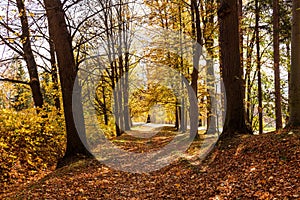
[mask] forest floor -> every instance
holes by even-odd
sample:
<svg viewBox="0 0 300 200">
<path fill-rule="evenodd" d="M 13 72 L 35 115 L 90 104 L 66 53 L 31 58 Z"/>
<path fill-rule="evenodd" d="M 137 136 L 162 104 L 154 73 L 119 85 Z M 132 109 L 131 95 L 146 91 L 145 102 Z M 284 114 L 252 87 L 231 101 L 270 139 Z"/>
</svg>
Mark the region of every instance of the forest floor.
<svg viewBox="0 0 300 200">
<path fill-rule="evenodd" d="M 133 199 L 210 199 L 214 200 L 227 199 L 300 199 L 300 134 L 295 132 L 274 133 L 259 135 L 240 135 L 218 146 L 203 159 L 200 159 L 212 148 L 203 141 L 209 141 L 205 135 L 201 135 L 199 140 L 194 141 L 182 157 L 160 169 L 156 171 L 144 173 L 134 173 L 115 170 L 94 159 L 88 159 L 80 160 L 57 170 L 53 168 L 39 173 L 23 181 L 8 185 L 1 184 L 0 199 Z M 170 127 L 165 127 L 154 136 L 150 138 L 145 137 L 141 138 L 134 137 L 130 134 L 126 134 L 114 140 L 113 143 L 128 151 L 137 152 L 150 152 L 161 148 L 174 139 L 174 130 Z"/>
</svg>

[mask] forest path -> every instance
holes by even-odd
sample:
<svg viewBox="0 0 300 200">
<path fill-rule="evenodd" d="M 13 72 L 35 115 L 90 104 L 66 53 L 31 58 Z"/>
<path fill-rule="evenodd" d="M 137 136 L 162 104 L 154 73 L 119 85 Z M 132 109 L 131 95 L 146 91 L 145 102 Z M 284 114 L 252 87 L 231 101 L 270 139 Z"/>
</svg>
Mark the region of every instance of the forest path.
<svg viewBox="0 0 300 200">
<path fill-rule="evenodd" d="M 20 185 L 17 190 L 11 191 L 4 188 L 2 194 L 0 192 L 0 199 L 133 199 L 203 199 L 207 200 L 228 199 L 300 199 L 300 176 L 299 172 L 300 166 L 300 133 L 270 133 L 258 136 L 252 135 L 243 135 L 233 138 L 222 145 L 215 148 L 209 156 L 204 159 L 199 158 L 193 163 L 183 157 L 156 171 L 148 173 L 134 173 L 116 170 L 94 159 L 81 160 L 53 172 L 39 180 L 32 181 L 26 186 Z M 172 136 L 172 127 L 166 127 L 152 138 L 134 138 L 127 134 L 117 138 L 113 143 L 132 152 L 152 151 L 163 146 Z M 201 149 L 204 139 L 194 141 L 186 153 L 192 155 L 194 150 Z M 152 149 L 145 144 L 152 140 Z M 165 140 L 154 140 L 159 137 L 166 137 Z"/>
<path fill-rule="evenodd" d="M 136 173 L 148 173 L 159 169 L 181 159 L 187 160 L 194 164 L 206 156 L 213 148 L 217 140 L 217 135 L 205 135 L 203 130 L 199 131 L 200 137 L 196 140 L 190 139 L 190 135 L 189 131 L 183 133 L 176 130 L 175 125 L 163 124 L 149 124 L 151 123 L 144 124 L 140 123 L 132 127 L 131 131 L 125 131 L 121 136 L 114 138 L 109 141 L 103 138 L 98 140 L 99 141 L 95 147 L 91 151 L 100 162 L 118 170 Z"/>
</svg>

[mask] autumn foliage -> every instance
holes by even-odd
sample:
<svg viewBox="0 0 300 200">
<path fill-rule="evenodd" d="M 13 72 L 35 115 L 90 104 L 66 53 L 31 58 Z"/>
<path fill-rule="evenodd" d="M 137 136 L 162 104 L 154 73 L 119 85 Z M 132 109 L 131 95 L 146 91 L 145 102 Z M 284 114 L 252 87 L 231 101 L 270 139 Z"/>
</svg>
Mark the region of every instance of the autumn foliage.
<svg viewBox="0 0 300 200">
<path fill-rule="evenodd" d="M 61 115 L 57 115 L 58 111 L 52 108 L 52 111 L 46 112 L 44 109 L 37 114 L 35 109 L 26 109 L 19 112 L 12 109 L 5 109 L 1 110 L 0 121 L 0 180 L 6 182 L 6 183 L 13 182 L 19 179 L 24 179 L 29 175 L 34 174 L 43 169 L 45 169 L 56 164 L 58 158 L 62 156 L 63 154 L 65 143 L 64 122 Z"/>
<path fill-rule="evenodd" d="M 285 133 L 273 133 L 257 136 L 238 136 L 221 144 L 204 160 L 199 159 L 182 158 L 155 172 L 139 174 L 118 171 L 108 167 L 95 160 L 90 159 L 77 161 L 36 180 L 30 182 L 26 185 L 17 185 L 16 190 L 9 190 L 4 187 L 3 194 L 0 193 L 0 198 L 22 199 L 26 198 L 35 199 L 104 199 L 201 199 L 205 200 L 230 199 L 299 199 L 300 185 L 299 179 L 300 139 L 296 132 L 287 132 Z M 134 140 L 130 137 L 124 135 L 113 141 L 126 150 L 139 151 L 147 150 L 150 140 L 152 148 L 159 149 L 165 144 L 161 140 L 148 139 Z M 202 141 L 194 141 L 187 153 L 194 152 L 201 147 Z M 169 138 L 164 134 L 168 140 L 172 138 L 171 133 Z"/>
</svg>

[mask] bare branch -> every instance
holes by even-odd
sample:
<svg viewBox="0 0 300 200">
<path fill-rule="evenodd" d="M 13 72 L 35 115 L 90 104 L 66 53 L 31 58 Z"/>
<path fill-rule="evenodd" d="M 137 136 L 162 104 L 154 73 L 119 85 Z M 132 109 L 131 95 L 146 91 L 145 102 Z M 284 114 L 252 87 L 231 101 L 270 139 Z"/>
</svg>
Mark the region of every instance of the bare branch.
<svg viewBox="0 0 300 200">
<path fill-rule="evenodd" d="M 25 81 L 11 79 L 5 78 L 0 78 L 0 81 L 8 82 L 21 84 L 30 85 L 30 83 Z"/>
</svg>

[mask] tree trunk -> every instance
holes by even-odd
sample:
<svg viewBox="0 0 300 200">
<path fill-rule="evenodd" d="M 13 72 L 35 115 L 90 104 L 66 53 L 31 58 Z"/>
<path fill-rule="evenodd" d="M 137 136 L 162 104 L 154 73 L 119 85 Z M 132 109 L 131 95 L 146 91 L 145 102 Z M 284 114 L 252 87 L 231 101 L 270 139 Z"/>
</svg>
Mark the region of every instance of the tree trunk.
<svg viewBox="0 0 300 200">
<path fill-rule="evenodd" d="M 223 126 L 225 124 L 226 112 L 226 98 L 225 93 L 226 93 L 224 84 L 223 83 L 223 78 L 220 82 L 221 86 L 221 95 L 220 99 L 221 103 L 221 122 Z"/>
<path fill-rule="evenodd" d="M 290 116 L 289 120 L 288 127 L 293 128 L 299 128 L 300 126 L 300 71 L 300 55 L 299 57 L 300 48 L 300 0 L 293 0 L 293 7 L 292 14 L 293 12 L 292 27 L 292 39 L 291 44 L 292 42 L 291 55 L 291 64 L 290 83 L 289 88 L 290 86 L 289 100 Z"/>
<path fill-rule="evenodd" d="M 180 114 L 180 129 L 182 132 L 186 132 L 187 128 L 186 119 L 186 104 L 184 95 L 181 99 Z"/>
<path fill-rule="evenodd" d="M 196 0 L 192 0 L 192 6 L 191 4 L 192 13 L 194 13 L 194 20 L 192 23 L 196 24 L 195 25 L 196 30 L 193 31 L 195 35 L 194 37 L 197 43 L 194 47 L 193 58 L 193 66 L 191 86 L 193 89 L 197 97 L 198 85 L 198 81 L 199 65 L 199 61 L 201 53 L 201 47 L 202 43 L 201 38 L 202 36 L 200 22 L 200 15 L 198 6 Z"/>
<path fill-rule="evenodd" d="M 54 94 L 54 103 L 57 110 L 59 110 L 61 109 L 59 95 L 58 75 L 57 72 L 57 66 L 55 52 L 55 46 L 52 39 L 51 40 L 51 35 L 49 41 L 50 51 L 50 55 L 51 71 L 51 75 L 53 84 Z M 49 33 L 50 35 L 50 30 Z"/>
<path fill-rule="evenodd" d="M 260 11 L 258 3 L 258 0 L 255 0 L 255 11 L 256 15 L 255 19 L 256 23 L 255 23 L 256 41 L 256 47 L 257 53 L 256 51 L 257 57 L 257 63 L 258 81 L 258 105 L 259 123 L 259 134 L 262 134 L 263 132 L 263 114 L 262 95 L 262 89 L 261 70 L 261 66 L 260 47 L 260 40 L 259 25 L 260 15 Z"/>
<path fill-rule="evenodd" d="M 189 91 L 190 113 L 189 111 L 190 117 L 190 137 L 198 136 L 199 115 L 198 106 L 197 96 L 198 92 L 198 82 L 199 66 L 199 62 L 201 54 L 202 46 L 202 35 L 201 26 L 200 15 L 199 6 L 196 0 L 192 0 L 191 3 L 191 7 L 192 19 L 194 19 L 192 22 L 193 26 L 192 26 L 194 37 L 196 41 L 196 43 L 194 47 L 193 58 L 193 69 L 191 77 L 191 87 L 193 91 Z"/>
<path fill-rule="evenodd" d="M 225 88 L 226 92 L 226 103 L 227 105 L 225 121 L 222 134 L 221 133 L 220 139 L 231 137 L 236 134 L 244 134 L 251 133 L 251 130 L 246 126 L 245 119 L 245 112 L 243 98 L 244 97 L 243 90 L 243 70 L 241 66 L 240 57 L 239 29 L 238 5 L 237 0 L 222 0 L 218 13 L 220 24 L 220 37 L 221 59 L 221 70 L 223 78 Z"/>
<path fill-rule="evenodd" d="M 240 52 L 241 62 L 241 66 L 244 67 L 243 52 L 244 48 L 243 47 L 243 27 L 242 29 L 243 23 L 242 24 L 243 20 L 243 0 L 239 0 L 238 3 L 238 7 L 239 23 L 239 28 L 240 44 Z"/>
<path fill-rule="evenodd" d="M 125 131 L 131 130 L 130 129 L 130 120 L 129 103 L 129 69 L 129 52 L 125 52 L 125 68 L 124 91 L 124 123 Z M 126 49 L 128 48 L 126 44 Z"/>
<path fill-rule="evenodd" d="M 280 61 L 279 36 L 279 0 L 273 0 L 273 36 L 274 56 L 274 69 L 275 89 L 275 103 L 276 123 L 276 130 L 278 130 L 282 128 L 282 118 L 281 99 L 280 80 L 280 70 L 279 65 Z"/>
<path fill-rule="evenodd" d="M 247 50 L 246 55 L 247 53 L 246 60 L 246 71 L 245 75 L 246 91 L 245 89 L 246 95 L 245 94 L 246 100 L 246 119 L 249 124 L 252 124 L 252 117 L 250 117 L 252 113 L 251 112 L 251 94 L 253 83 L 251 79 L 250 72 L 251 74 L 251 67 L 252 59 L 254 48 L 255 37 L 256 35 L 255 31 L 253 31 L 253 35 L 250 40 L 250 44 L 247 44 Z"/>
<path fill-rule="evenodd" d="M 216 119 L 217 121 L 216 115 L 217 111 L 216 108 L 217 104 L 216 99 L 215 82 L 215 78 L 213 62 L 212 58 L 207 61 L 207 74 L 208 100 L 208 105 L 207 124 L 207 128 L 206 133 L 209 134 L 214 134 L 217 132 L 217 128 Z"/>
<path fill-rule="evenodd" d="M 62 90 L 64 111 L 66 127 L 67 137 L 67 144 L 66 151 L 64 157 L 61 161 L 61 163 L 68 159 L 76 156 L 79 154 L 91 157 L 90 152 L 86 148 L 85 127 L 83 114 L 83 110 L 81 98 L 81 90 L 79 84 L 78 79 L 76 79 L 77 71 L 75 64 L 70 33 L 68 31 L 66 23 L 64 16 L 64 12 L 60 0 L 44 0 L 48 21 L 50 29 L 50 33 L 54 43 L 57 54 L 58 63 L 61 86 Z M 73 86 L 75 90 L 73 92 Z M 59 167 L 61 166 L 59 162 Z"/>
<path fill-rule="evenodd" d="M 122 132 L 121 134 L 120 120 L 119 105 L 120 102 L 119 101 L 118 82 L 117 84 L 116 82 L 113 88 L 114 107 L 114 113 L 113 111 L 114 115 L 115 121 L 116 137 L 121 136 Z"/>
<path fill-rule="evenodd" d="M 43 97 L 41 91 L 39 78 L 37 69 L 37 65 L 32 51 L 30 38 L 30 34 L 27 16 L 25 7 L 24 2 L 23 0 L 17 0 L 17 7 L 18 9 L 21 22 L 22 29 L 22 33 L 21 37 L 23 45 L 24 58 L 26 62 L 29 73 L 30 79 L 30 85 L 34 102 L 35 107 L 40 108 L 42 108 L 43 104 Z"/>
<path fill-rule="evenodd" d="M 214 54 L 213 49 L 214 41 L 213 37 L 211 33 L 207 34 L 205 34 L 204 39 L 205 37 L 206 48 L 208 53 L 207 66 L 207 88 L 208 94 L 207 98 L 208 102 L 207 123 L 207 128 L 206 133 L 209 134 L 215 134 L 217 131 L 217 113 L 216 106 L 217 108 L 216 93 L 215 81 L 214 65 L 213 58 Z M 214 17 L 215 17 L 213 8 L 214 0 L 208 2 L 210 3 L 206 6 L 209 6 L 208 13 L 207 13 L 209 16 L 206 27 L 210 30 L 213 30 L 214 22 Z"/>
<path fill-rule="evenodd" d="M 125 69 L 124 86 L 124 123 L 125 131 L 129 131 L 131 127 L 130 122 L 129 100 L 129 65 L 130 65 L 129 61 L 129 57 L 130 53 L 129 54 L 130 44 L 130 33 L 129 35 L 130 26 L 129 21 L 131 21 L 132 20 L 128 20 L 129 16 L 128 17 L 129 9 L 128 5 L 123 3 L 124 7 L 123 12 L 122 14 L 125 19 L 126 23 L 122 23 L 124 47 L 124 65 Z M 125 20 L 120 20 L 123 21 Z"/>
<path fill-rule="evenodd" d="M 287 57 L 287 61 L 288 77 L 289 93 L 289 95 L 291 91 L 289 90 L 291 89 L 290 86 L 291 82 L 290 84 L 291 78 L 291 46 L 290 48 L 291 41 L 289 38 L 286 43 L 286 49 Z M 289 104 L 290 100 L 288 97 L 288 99 L 287 113 L 285 120 L 285 126 L 287 126 L 289 122 L 290 108 Z"/>
<path fill-rule="evenodd" d="M 122 22 L 123 20 L 122 4 L 123 4 L 122 0 L 119 1 L 118 12 L 118 38 L 118 46 L 117 50 L 118 56 L 118 76 L 119 78 L 117 83 L 118 91 L 118 100 L 119 120 L 119 126 L 121 130 L 120 132 L 120 136 L 124 131 L 125 129 L 124 122 L 124 77 L 124 73 L 123 54 L 123 35 L 125 30 L 123 30 Z"/>
<path fill-rule="evenodd" d="M 106 97 L 105 86 L 103 85 L 104 83 L 104 78 L 102 77 L 102 89 L 103 105 L 103 109 L 104 121 L 105 125 L 108 125 L 108 118 L 107 105 L 106 100 L 107 102 Z"/>
<path fill-rule="evenodd" d="M 179 103 L 177 99 L 176 97 L 176 99 L 175 106 L 176 104 L 175 109 L 175 127 L 178 132 L 179 129 L 179 122 L 180 124 L 179 119 Z"/>
</svg>

